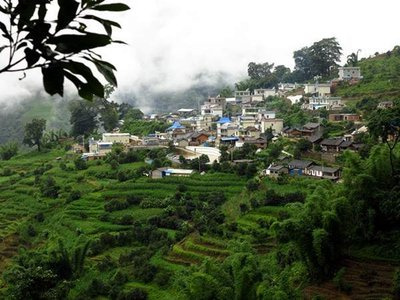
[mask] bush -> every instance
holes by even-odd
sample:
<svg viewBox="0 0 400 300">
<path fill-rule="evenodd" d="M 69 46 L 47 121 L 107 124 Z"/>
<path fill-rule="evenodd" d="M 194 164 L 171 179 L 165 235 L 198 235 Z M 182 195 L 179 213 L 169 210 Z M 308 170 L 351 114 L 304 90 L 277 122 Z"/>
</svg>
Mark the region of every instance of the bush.
<svg viewBox="0 0 400 300">
<path fill-rule="evenodd" d="M 41 185 L 40 190 L 43 196 L 46 197 L 53 198 L 57 198 L 59 194 L 60 187 L 56 184 L 56 182 L 53 177 L 49 176 L 41 183 Z"/>
<path fill-rule="evenodd" d="M 123 291 L 118 294 L 117 300 L 147 300 L 148 296 L 147 292 L 143 289 L 137 288 L 125 293 L 124 291 Z"/>
<path fill-rule="evenodd" d="M 7 177 L 12 175 L 13 173 L 11 169 L 9 168 L 4 168 L 2 172 L 2 176 L 3 176 Z"/>
<path fill-rule="evenodd" d="M 114 170 L 118 169 L 119 165 L 118 161 L 114 159 L 109 162 L 109 163 L 111 167 L 112 170 Z"/>
<path fill-rule="evenodd" d="M 167 287 L 173 274 L 170 271 L 166 270 L 160 270 L 155 276 L 153 281 L 158 285 L 161 287 Z"/>
<path fill-rule="evenodd" d="M 74 162 L 76 170 L 84 170 L 88 168 L 86 161 L 84 160 L 80 157 L 79 157 L 75 159 Z"/>
<path fill-rule="evenodd" d="M 141 196 L 133 195 L 128 195 L 126 198 L 126 202 L 130 205 L 139 205 L 141 203 L 142 199 L 142 197 Z"/>
<path fill-rule="evenodd" d="M 126 201 L 116 200 L 118 199 L 114 199 L 112 200 L 111 200 L 107 203 L 106 203 L 104 207 L 107 212 L 110 212 L 119 210 L 123 210 L 129 207 L 128 203 Z"/>
<path fill-rule="evenodd" d="M 33 237 L 37 235 L 37 233 L 35 229 L 32 225 L 28 225 L 27 232 L 27 234 L 31 237 Z"/>
<path fill-rule="evenodd" d="M 349 293 L 351 292 L 352 288 L 352 287 L 349 283 L 345 281 L 344 277 L 346 270 L 345 266 L 344 268 L 343 266 L 336 274 L 334 278 L 333 277 L 333 282 L 338 290 L 342 292 Z"/>
<path fill-rule="evenodd" d="M 116 221 L 116 224 L 121 225 L 132 225 L 134 222 L 134 220 L 132 216 L 130 215 L 125 215 L 120 218 L 120 219 Z"/>
<path fill-rule="evenodd" d="M 395 299 L 400 299 L 400 269 L 396 269 L 395 274 L 394 272 L 393 285 L 393 292 Z"/>
<path fill-rule="evenodd" d="M 68 196 L 67 201 L 67 203 L 77 200 L 81 198 L 81 192 L 78 190 L 72 190 Z"/>
<path fill-rule="evenodd" d="M 247 190 L 251 192 L 254 191 L 258 190 L 258 189 L 260 185 L 258 181 L 254 179 L 251 179 L 247 181 L 246 186 Z"/>
<path fill-rule="evenodd" d="M 18 151 L 19 147 L 17 143 L 14 142 L 10 142 L 6 144 L 0 146 L 0 158 L 3 160 L 8 160 L 10 159 L 18 153 Z"/>
<path fill-rule="evenodd" d="M 40 213 L 37 213 L 34 217 L 36 221 L 41 223 L 42 222 L 43 222 L 45 218 L 43 213 L 42 212 L 38 212 Z"/>
</svg>

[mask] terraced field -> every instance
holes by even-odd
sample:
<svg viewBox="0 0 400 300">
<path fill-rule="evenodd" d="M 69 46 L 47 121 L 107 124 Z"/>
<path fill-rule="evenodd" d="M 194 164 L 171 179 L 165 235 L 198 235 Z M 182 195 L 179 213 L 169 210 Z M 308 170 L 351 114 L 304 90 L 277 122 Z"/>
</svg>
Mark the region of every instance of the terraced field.
<svg viewBox="0 0 400 300">
<path fill-rule="evenodd" d="M 161 200 L 175 194 L 180 186 L 184 185 L 188 192 L 195 196 L 204 193 L 220 191 L 229 199 L 242 192 L 246 180 L 231 174 L 216 174 L 196 175 L 189 178 L 169 178 L 154 180 L 144 177 L 123 182 L 107 178 L 99 178 L 97 174 L 109 171 L 111 166 L 92 162 L 87 170 L 76 171 L 72 162 L 73 157 L 66 156 L 63 151 L 54 151 L 54 153 L 38 154 L 34 152 L 33 157 L 26 156 L 0 164 L 0 168 L 8 168 L 12 171 L 10 176 L 0 176 L 0 264 L 0 273 L 4 270 L 18 252 L 19 247 L 54 249 L 58 244 L 58 240 L 62 240 L 67 248 L 72 248 L 88 239 L 95 239 L 104 233 L 113 234 L 131 229 L 130 225 L 118 225 L 114 221 L 128 215 L 135 221 L 145 220 L 153 216 L 161 215 L 164 209 L 155 207 L 143 208 L 139 205 L 130 205 L 124 209 L 106 212 L 105 205 L 110 199 L 124 201 L 128 195 L 140 196 L 146 199 Z M 193 264 L 198 264 L 207 258 L 223 259 L 228 256 L 227 243 L 213 238 L 193 234 L 185 238 L 173 246 L 168 253 L 158 253 L 151 258 L 151 263 L 161 269 L 170 270 L 174 272 Z M 60 196 L 55 199 L 42 197 L 39 187 L 35 182 L 34 169 L 50 164 L 42 177 L 52 176 L 60 187 Z M 131 280 L 125 288 L 140 287 L 148 291 L 150 299 L 179 299 L 179 296 L 152 283 L 148 284 Z M 136 245 L 126 247 L 113 247 L 101 254 L 90 258 L 91 264 L 96 264 L 107 256 L 117 262 L 121 254 L 129 253 Z M 82 195 L 80 199 L 73 201 L 66 201 L 71 190 L 79 190 Z M 145 163 L 121 164 L 120 170 L 135 170 Z M 171 237 L 175 236 L 176 230 L 159 228 Z M 27 225 L 33 225 L 35 231 L 34 236 L 28 236 Z M 43 213 L 43 221 L 39 222 L 34 218 L 39 212 Z M 60 162 L 65 162 L 68 169 L 61 169 Z M 91 279 L 89 274 L 87 280 Z"/>
<path fill-rule="evenodd" d="M 316 296 L 320 296 L 324 299 L 355 299 L 359 300 L 366 299 L 370 300 L 377 299 L 393 299 L 392 288 L 393 284 L 392 280 L 396 266 L 393 264 L 381 261 L 365 261 L 357 259 L 349 259 L 344 260 L 340 265 L 345 268 L 344 280 L 350 287 L 351 291 L 347 293 L 341 292 L 332 281 L 326 282 L 320 285 L 314 285 L 307 287 L 304 291 L 305 299 L 312 299 Z"/>
<path fill-rule="evenodd" d="M 187 266 L 200 263 L 206 259 L 211 258 L 215 259 L 222 260 L 228 256 L 229 252 L 227 249 L 227 243 L 210 237 L 206 237 L 196 234 L 192 234 L 180 242 L 174 245 L 171 251 L 164 259 L 171 263 Z"/>
</svg>

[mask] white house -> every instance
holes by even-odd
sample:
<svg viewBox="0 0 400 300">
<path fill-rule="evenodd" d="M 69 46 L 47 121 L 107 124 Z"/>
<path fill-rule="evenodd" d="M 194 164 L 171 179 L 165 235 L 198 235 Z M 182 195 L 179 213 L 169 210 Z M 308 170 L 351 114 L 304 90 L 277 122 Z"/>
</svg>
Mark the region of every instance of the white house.
<svg viewBox="0 0 400 300">
<path fill-rule="evenodd" d="M 275 111 L 272 111 L 260 110 L 257 115 L 258 119 L 258 120 L 262 120 L 264 118 L 269 119 L 273 119 L 277 116 L 276 115 Z"/>
<path fill-rule="evenodd" d="M 316 84 L 305 84 L 304 87 L 304 93 L 307 94 L 316 94 L 321 97 L 328 95 L 331 93 L 331 85 L 330 83 L 326 84 L 318 83 L 314 83 Z"/>
<path fill-rule="evenodd" d="M 360 67 L 339 67 L 338 70 L 339 79 L 342 80 L 358 79 L 362 79 Z"/>
<path fill-rule="evenodd" d="M 264 99 L 270 96 L 276 96 L 277 94 L 275 89 L 273 88 L 271 89 L 255 89 L 254 91 L 254 95 L 263 95 L 264 97 Z"/>
<path fill-rule="evenodd" d="M 214 116 L 210 114 L 205 114 L 198 117 L 197 116 L 196 123 L 196 129 L 199 131 L 204 130 L 206 131 L 211 130 Z"/>
<path fill-rule="evenodd" d="M 299 103 L 303 97 L 303 95 L 296 95 L 292 96 L 288 96 L 287 99 L 289 99 L 291 101 L 292 105 L 295 104 Z"/>
<path fill-rule="evenodd" d="M 304 104 L 303 108 L 306 109 L 310 110 L 314 110 L 322 108 L 326 108 L 328 110 L 334 110 L 342 108 L 343 106 L 341 102 L 341 98 L 339 97 L 313 97 L 309 99 L 309 103 L 308 104 Z"/>
<path fill-rule="evenodd" d="M 130 134 L 128 133 L 103 133 L 102 137 L 102 141 L 104 142 L 117 143 L 125 144 L 129 144 L 130 140 Z"/>
<path fill-rule="evenodd" d="M 265 132 L 268 128 L 271 128 L 273 132 L 278 134 L 282 132 L 283 128 L 283 119 L 274 119 L 276 118 L 269 119 L 265 118 L 261 120 L 260 125 L 261 132 Z"/>
</svg>

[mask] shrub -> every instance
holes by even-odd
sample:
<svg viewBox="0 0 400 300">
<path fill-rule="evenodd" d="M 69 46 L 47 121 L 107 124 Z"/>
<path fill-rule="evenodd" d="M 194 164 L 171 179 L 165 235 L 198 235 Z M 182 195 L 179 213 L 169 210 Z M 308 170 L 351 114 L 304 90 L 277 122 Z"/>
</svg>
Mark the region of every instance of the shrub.
<svg viewBox="0 0 400 300">
<path fill-rule="evenodd" d="M 247 190 L 251 192 L 254 191 L 258 190 L 258 189 L 260 185 L 258 181 L 254 179 L 251 179 L 247 181 L 246 186 Z"/>
<path fill-rule="evenodd" d="M 10 159 L 18 153 L 18 151 L 19 147 L 17 143 L 13 142 L 11 142 L 0 146 L 0 158 L 3 160 L 8 160 Z"/>
<path fill-rule="evenodd" d="M 7 177 L 12 175 L 13 173 L 11 169 L 9 168 L 4 168 L 2 174 L 2 176 L 6 176 Z"/>
<path fill-rule="evenodd" d="M 40 213 L 37 213 L 34 217 L 37 222 L 43 222 L 45 218 L 43 213 L 42 212 L 38 212 Z"/>
<path fill-rule="evenodd" d="M 126 198 L 126 202 L 130 205 L 139 205 L 141 203 L 142 199 L 142 197 L 141 196 L 133 195 L 128 195 Z"/>
<path fill-rule="evenodd" d="M 338 290 L 346 293 L 350 293 L 352 289 L 352 287 L 349 283 L 345 281 L 344 277 L 346 270 L 345 266 L 344 268 L 343 266 L 336 274 L 333 279 L 333 282 Z"/>
<path fill-rule="evenodd" d="M 88 168 L 86 161 L 81 158 L 82 157 L 79 157 L 74 160 L 74 163 L 76 170 L 84 170 Z"/>
<path fill-rule="evenodd" d="M 79 183 L 83 182 L 85 178 L 83 175 L 78 175 L 76 179 L 76 182 Z"/>
<path fill-rule="evenodd" d="M 395 274 L 394 272 L 393 285 L 393 292 L 395 299 L 400 299 L 400 269 L 396 269 Z"/>
<path fill-rule="evenodd" d="M 68 196 L 67 201 L 67 203 L 77 200 L 81 198 L 81 192 L 78 190 L 72 190 Z"/>
<path fill-rule="evenodd" d="M 116 268 L 116 264 L 112 259 L 110 255 L 106 255 L 97 265 L 98 270 L 102 272 Z"/>
<path fill-rule="evenodd" d="M 181 193 L 183 193 L 187 191 L 187 186 L 183 184 L 179 184 L 177 187 L 177 191 Z"/>
<path fill-rule="evenodd" d="M 65 162 L 61 162 L 59 166 L 61 170 L 66 171 L 67 170 L 67 166 Z"/>
<path fill-rule="evenodd" d="M 96 278 L 92 280 L 85 294 L 91 298 L 94 298 L 99 295 L 108 295 L 108 294 L 110 290 L 110 286 L 103 282 L 102 280 Z"/>
<path fill-rule="evenodd" d="M 129 205 L 128 204 L 126 201 L 116 200 L 118 199 L 114 199 L 112 200 L 111 200 L 107 203 L 106 203 L 104 207 L 107 212 L 117 211 L 118 210 L 122 210 L 128 208 Z"/>
<path fill-rule="evenodd" d="M 167 287 L 173 274 L 170 271 L 166 270 L 161 270 L 155 275 L 154 280 L 154 282 L 161 287 Z"/>
<path fill-rule="evenodd" d="M 60 188 L 56 183 L 56 182 L 53 177 L 49 176 L 48 176 L 41 185 L 40 190 L 43 196 L 46 197 L 53 198 L 57 198 L 59 193 Z"/>
<path fill-rule="evenodd" d="M 128 180 L 129 179 L 129 175 L 128 171 L 120 171 L 117 173 L 117 177 L 118 181 L 123 182 Z"/>
<path fill-rule="evenodd" d="M 28 224 L 27 233 L 30 237 L 33 237 L 37 235 L 37 233 L 34 227 L 30 224 L 29 226 Z"/>
<path fill-rule="evenodd" d="M 117 300 L 147 300 L 148 296 L 147 292 L 143 289 L 137 288 L 125 293 L 124 291 L 123 291 L 118 294 Z"/>
<path fill-rule="evenodd" d="M 242 213 L 246 213 L 249 209 L 247 204 L 241 203 L 240 206 L 240 212 Z"/>
<path fill-rule="evenodd" d="M 109 163 L 112 170 L 114 170 L 118 169 L 119 165 L 118 161 L 114 159 L 109 162 Z"/>
<path fill-rule="evenodd" d="M 130 215 L 125 215 L 120 218 L 120 219 L 116 221 L 117 224 L 122 225 L 132 225 L 134 222 L 134 220 L 132 216 Z"/>
</svg>

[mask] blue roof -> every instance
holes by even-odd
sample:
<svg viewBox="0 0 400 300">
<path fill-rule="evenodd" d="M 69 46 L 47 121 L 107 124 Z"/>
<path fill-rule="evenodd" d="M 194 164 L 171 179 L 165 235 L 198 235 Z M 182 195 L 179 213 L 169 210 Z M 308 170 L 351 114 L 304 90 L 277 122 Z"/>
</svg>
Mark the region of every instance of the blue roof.
<svg viewBox="0 0 400 300">
<path fill-rule="evenodd" d="M 183 129 L 186 127 L 184 126 L 182 126 L 179 121 L 176 121 L 172 124 L 173 125 L 166 130 Z"/>
<path fill-rule="evenodd" d="M 230 123 L 231 121 L 229 117 L 223 117 L 219 119 L 217 123 L 221 124 Z"/>
<path fill-rule="evenodd" d="M 239 139 L 239 138 L 235 136 L 230 136 L 232 137 L 223 137 L 222 136 L 221 141 L 238 141 Z"/>
</svg>

